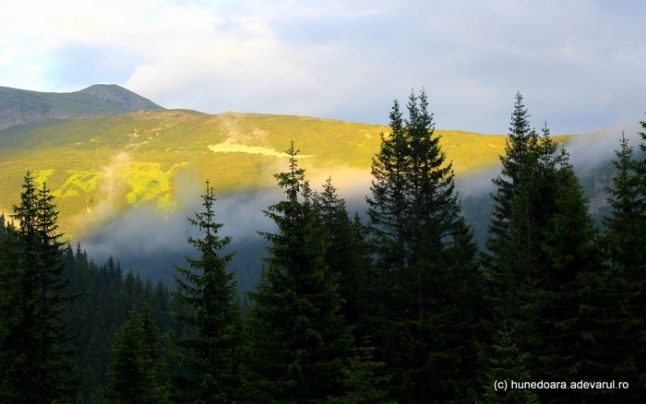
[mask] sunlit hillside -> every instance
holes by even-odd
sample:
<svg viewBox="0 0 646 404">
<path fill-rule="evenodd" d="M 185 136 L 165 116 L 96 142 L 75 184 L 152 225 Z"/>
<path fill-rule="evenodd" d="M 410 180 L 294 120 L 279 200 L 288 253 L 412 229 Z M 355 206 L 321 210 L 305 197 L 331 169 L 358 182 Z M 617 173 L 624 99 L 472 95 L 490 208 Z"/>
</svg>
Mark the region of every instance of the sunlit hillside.
<svg viewBox="0 0 646 404">
<path fill-rule="evenodd" d="M 294 116 L 228 113 L 213 115 L 184 110 L 158 110 L 60 122 L 47 125 L 20 126 L 0 131 L 0 190 L 0 209 L 6 213 L 17 198 L 24 173 L 30 169 L 40 183 L 46 181 L 53 191 L 61 212 L 61 227 L 70 236 L 76 235 L 131 206 L 153 203 L 161 213 L 175 208 L 187 188 L 209 179 L 218 192 L 234 192 L 274 186 L 273 174 L 285 165 L 284 151 L 293 138 L 302 155 L 302 165 L 314 176 L 333 175 L 338 182 L 347 174 L 368 176 L 372 157 L 379 147 L 380 135 L 389 131 L 387 126 Z M 474 172 L 495 164 L 504 149 L 505 137 L 459 131 L 437 130 L 442 137 L 442 145 L 458 176 Z"/>
</svg>

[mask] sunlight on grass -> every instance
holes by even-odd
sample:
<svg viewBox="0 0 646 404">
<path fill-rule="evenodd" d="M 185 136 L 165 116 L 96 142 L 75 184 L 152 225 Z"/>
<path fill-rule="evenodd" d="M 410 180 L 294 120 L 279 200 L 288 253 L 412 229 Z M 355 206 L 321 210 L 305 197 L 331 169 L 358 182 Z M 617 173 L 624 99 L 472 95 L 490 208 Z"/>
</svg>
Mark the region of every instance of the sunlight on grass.
<svg viewBox="0 0 646 404">
<path fill-rule="evenodd" d="M 286 169 L 286 150 L 293 139 L 301 153 L 302 165 L 310 175 L 324 178 L 333 173 L 338 182 L 359 178 L 368 179 L 373 155 L 378 151 L 382 134 L 388 135 L 389 126 L 299 116 L 232 113 L 212 115 L 186 110 L 165 110 L 161 111 L 142 111 L 126 114 L 62 122 L 40 127 L 9 130 L 0 137 L 0 190 L 0 206 L 8 209 L 19 197 L 20 187 L 25 171 L 31 170 L 38 184 L 46 181 L 52 190 L 61 213 L 60 227 L 69 234 L 73 234 L 88 221 L 100 221 L 119 214 L 130 207 L 152 202 L 157 209 L 170 210 L 177 208 L 176 191 L 178 174 L 193 172 L 203 181 L 209 179 L 217 193 L 239 192 L 275 186 L 274 173 Z M 467 175 L 497 165 L 505 147 L 505 136 L 483 134 L 454 130 L 436 130 L 448 161 L 452 162 L 457 176 Z M 554 136 L 555 140 L 565 143 L 569 136 Z"/>
<path fill-rule="evenodd" d="M 53 174 L 55 170 L 51 169 L 43 169 L 39 170 L 34 170 L 32 174 L 33 174 L 35 184 L 40 187 L 43 183 L 47 182 L 49 177 Z"/>
<path fill-rule="evenodd" d="M 208 149 L 215 153 L 236 153 L 257 154 L 266 156 L 281 157 L 283 158 L 288 157 L 288 154 L 284 152 L 279 152 L 273 149 L 259 146 L 249 146 L 245 145 L 226 142 L 225 142 L 208 146 Z"/>
</svg>

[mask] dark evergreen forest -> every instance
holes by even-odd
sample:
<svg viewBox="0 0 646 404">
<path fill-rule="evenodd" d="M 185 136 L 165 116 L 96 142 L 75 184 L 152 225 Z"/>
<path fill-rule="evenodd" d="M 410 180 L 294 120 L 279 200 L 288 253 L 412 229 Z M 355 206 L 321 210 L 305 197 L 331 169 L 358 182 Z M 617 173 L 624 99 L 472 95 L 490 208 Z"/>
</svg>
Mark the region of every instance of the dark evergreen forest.
<svg viewBox="0 0 646 404">
<path fill-rule="evenodd" d="M 463 204 L 456 190 L 452 166 L 441 149 L 425 92 L 411 94 L 404 107 L 395 100 L 389 116 L 390 132 L 382 135 L 381 147 L 372 164 L 372 181 L 365 215 L 350 215 L 330 178 L 322 189 L 312 189 L 299 162 L 299 151 L 293 141 L 288 150 L 289 168 L 274 176 L 283 196 L 264 211 L 277 230 L 259 235 L 268 243 L 260 279 L 253 292 L 242 294 L 229 267 L 231 238 L 223 233 L 214 209 L 218 199 L 207 181 L 200 209 L 189 221 L 199 235 L 186 240 L 195 253 L 176 269 L 174 284 L 154 283 L 120 267 L 117 255 L 104 263 L 94 263 L 79 245 L 70 245 L 58 231 L 56 203 L 47 185 L 37 186 L 28 172 L 11 216 L 0 218 L 0 402 L 157 403 L 183 402 L 200 403 L 390 403 L 479 402 L 487 403 L 642 402 L 646 376 L 646 162 L 646 122 L 641 122 L 640 145 L 632 145 L 622 136 L 617 146 L 607 208 L 602 222 L 591 217 L 583 187 L 570 162 L 566 147 L 551 140 L 549 128 L 533 129 L 521 94 L 516 94 L 501 172 L 494 180 L 495 190 L 481 208 L 491 212 L 485 239 L 478 243 L 463 214 Z M 570 382 L 609 383 L 601 388 L 570 388 Z M 525 382 L 542 382 L 541 386 L 519 388 Z M 556 385 L 545 386 L 545 382 L 566 382 L 567 388 Z"/>
</svg>

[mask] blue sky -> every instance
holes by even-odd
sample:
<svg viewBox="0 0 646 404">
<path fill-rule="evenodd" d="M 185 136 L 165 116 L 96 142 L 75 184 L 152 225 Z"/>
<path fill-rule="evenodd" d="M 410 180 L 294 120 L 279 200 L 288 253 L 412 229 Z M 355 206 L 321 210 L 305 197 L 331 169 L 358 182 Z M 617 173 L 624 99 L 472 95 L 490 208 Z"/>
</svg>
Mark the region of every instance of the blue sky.
<svg viewBox="0 0 646 404">
<path fill-rule="evenodd" d="M 438 127 L 500 133 L 506 131 L 515 91 L 522 91 L 537 128 L 546 121 L 554 133 L 589 131 L 606 128 L 625 128 L 646 117 L 646 2 L 577 0 L 401 1 L 364 0 L 332 1 L 183 1 L 177 0 L 55 1 L 0 0 L 0 85 L 44 91 L 73 91 L 95 83 L 118 83 L 167 107 L 189 108 L 214 113 L 226 111 L 284 113 L 383 123 L 394 98 L 404 99 L 412 88 L 426 88 Z"/>
</svg>

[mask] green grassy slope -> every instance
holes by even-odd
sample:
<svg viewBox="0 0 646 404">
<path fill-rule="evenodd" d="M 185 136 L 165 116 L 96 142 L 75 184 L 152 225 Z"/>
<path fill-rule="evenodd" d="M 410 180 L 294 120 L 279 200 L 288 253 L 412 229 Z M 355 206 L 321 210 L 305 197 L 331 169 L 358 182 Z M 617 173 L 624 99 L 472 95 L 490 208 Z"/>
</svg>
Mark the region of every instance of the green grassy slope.
<svg viewBox="0 0 646 404">
<path fill-rule="evenodd" d="M 138 111 L 119 115 L 52 123 L 44 126 L 26 126 L 0 131 L 0 190 L 0 211 L 8 212 L 13 201 L 18 198 L 22 177 L 26 170 L 32 170 L 39 182 L 46 181 L 53 190 L 61 213 L 61 228 L 72 237 L 90 230 L 93 226 L 131 206 L 153 203 L 161 213 L 175 208 L 186 183 L 198 184 L 208 178 L 218 192 L 234 192 L 275 186 L 272 174 L 283 168 L 286 162 L 283 152 L 293 138 L 303 155 L 301 162 L 311 175 L 324 176 L 333 172 L 336 181 L 343 181 L 345 176 L 368 178 L 371 159 L 379 147 L 381 133 L 387 133 L 387 126 L 294 116 L 228 113 L 213 115 L 184 110 Z M 458 176 L 477 171 L 497 163 L 498 157 L 504 150 L 505 137 L 458 131 L 438 130 L 442 144 Z"/>
<path fill-rule="evenodd" d="M 128 90 L 116 85 L 94 85 L 82 90 L 68 93 L 48 93 L 0 87 L 0 129 L 46 120 L 72 119 L 105 115 L 117 114 L 146 109 L 163 109 L 159 105 Z"/>
</svg>

